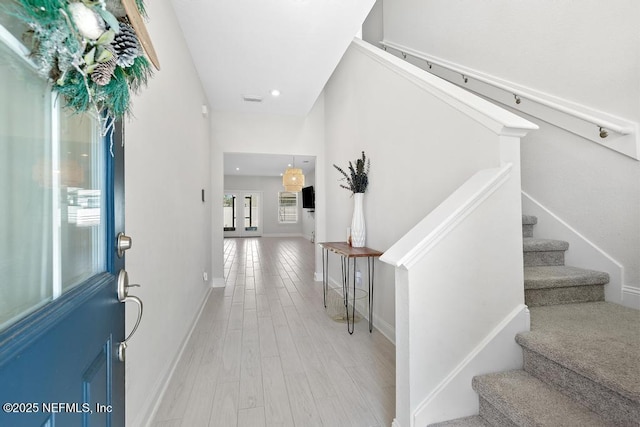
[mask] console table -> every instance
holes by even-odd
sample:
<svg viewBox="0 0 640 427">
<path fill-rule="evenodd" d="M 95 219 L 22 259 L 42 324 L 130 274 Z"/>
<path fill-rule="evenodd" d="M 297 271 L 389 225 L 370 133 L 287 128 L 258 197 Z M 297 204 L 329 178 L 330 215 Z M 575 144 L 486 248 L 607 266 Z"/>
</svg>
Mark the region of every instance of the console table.
<svg viewBox="0 0 640 427">
<path fill-rule="evenodd" d="M 369 313 L 369 331 L 372 332 L 373 320 L 373 296 L 374 274 L 374 260 L 379 257 L 384 253 L 373 249 L 365 247 L 353 247 L 345 242 L 325 242 L 319 244 L 322 249 L 323 279 L 323 286 L 324 306 L 327 307 L 326 299 L 328 288 L 328 274 L 329 252 L 337 253 L 341 258 L 342 274 L 342 283 L 346 314 L 347 314 L 347 327 L 349 334 L 353 334 L 355 323 L 355 296 L 357 264 L 356 263 L 358 258 L 367 258 L 368 276 L 368 287 L 369 291 L 368 295 L 369 303 L 368 307 Z M 353 301 L 351 314 L 350 316 L 348 306 L 349 296 L 349 278 L 351 277 L 349 259 L 353 259 Z"/>
</svg>

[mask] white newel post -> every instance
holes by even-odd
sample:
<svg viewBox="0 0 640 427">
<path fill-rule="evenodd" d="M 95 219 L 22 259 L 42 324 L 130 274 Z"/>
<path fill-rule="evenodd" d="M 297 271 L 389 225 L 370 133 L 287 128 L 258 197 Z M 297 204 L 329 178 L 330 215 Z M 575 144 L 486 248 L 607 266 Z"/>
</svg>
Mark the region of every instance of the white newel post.
<svg viewBox="0 0 640 427">
<path fill-rule="evenodd" d="M 352 221 L 351 226 L 351 238 L 353 247 L 364 247 L 365 245 L 366 234 L 365 223 L 363 208 L 363 201 L 364 193 L 354 193 L 354 208 Z"/>
</svg>

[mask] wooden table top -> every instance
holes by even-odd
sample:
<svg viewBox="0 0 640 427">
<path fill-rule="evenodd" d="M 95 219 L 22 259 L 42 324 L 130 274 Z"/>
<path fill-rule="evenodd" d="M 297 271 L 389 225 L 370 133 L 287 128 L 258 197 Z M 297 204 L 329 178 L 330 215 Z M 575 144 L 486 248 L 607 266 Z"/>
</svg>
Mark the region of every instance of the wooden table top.
<svg viewBox="0 0 640 427">
<path fill-rule="evenodd" d="M 351 258 L 352 257 L 380 257 L 384 253 L 367 247 L 351 247 L 348 243 L 344 242 L 323 242 L 318 244 L 326 249 L 343 256 Z"/>
</svg>

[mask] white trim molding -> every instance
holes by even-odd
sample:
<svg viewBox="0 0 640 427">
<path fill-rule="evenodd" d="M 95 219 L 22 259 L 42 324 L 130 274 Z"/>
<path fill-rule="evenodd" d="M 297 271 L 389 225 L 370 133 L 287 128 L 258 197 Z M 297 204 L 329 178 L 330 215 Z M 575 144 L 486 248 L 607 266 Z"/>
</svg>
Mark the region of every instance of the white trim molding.
<svg viewBox="0 0 640 427">
<path fill-rule="evenodd" d="M 531 130 L 538 129 L 538 126 L 494 104 L 449 83 L 429 73 L 359 39 L 352 40 L 352 46 L 387 68 L 411 82 L 421 89 L 427 92 L 481 124 L 496 134 L 510 136 L 523 137 Z"/>
<path fill-rule="evenodd" d="M 622 286 L 622 304 L 628 307 L 634 308 L 635 309 L 640 310 L 640 286 Z"/>
<path fill-rule="evenodd" d="M 6 45 L 20 57 L 31 66 L 34 70 L 38 68 L 31 58 L 29 49 L 19 40 L 12 35 L 3 25 L 0 25 L 0 41 Z"/>
<path fill-rule="evenodd" d="M 395 338 L 395 327 L 383 320 L 378 316 L 374 315 L 373 326 L 395 346 L 396 345 Z M 356 301 L 356 310 L 361 315 L 363 320 L 361 323 L 365 323 L 365 319 L 367 324 L 369 319 L 368 312 L 368 307 L 364 300 L 360 301 Z M 331 288 L 338 289 L 342 287 L 342 284 L 333 278 L 329 277 L 330 291 Z"/>
<path fill-rule="evenodd" d="M 226 282 L 224 277 L 216 277 L 211 279 L 211 288 L 222 288 L 226 286 Z"/>
<path fill-rule="evenodd" d="M 302 233 L 263 233 L 261 237 L 270 238 L 275 238 L 294 237 L 303 238 L 306 240 L 308 240 L 304 234 Z"/>
<path fill-rule="evenodd" d="M 530 314 L 526 305 L 520 304 L 493 329 L 447 376 L 417 407 L 413 415 L 413 426 L 423 426 L 456 418 L 474 415 L 478 413 L 478 396 L 470 387 L 473 377 L 479 373 L 485 373 L 522 368 L 522 348 L 515 342 L 514 337 L 518 333 L 528 331 L 530 323 Z M 467 412 L 462 414 L 458 411 L 460 407 L 467 408 Z"/>
</svg>

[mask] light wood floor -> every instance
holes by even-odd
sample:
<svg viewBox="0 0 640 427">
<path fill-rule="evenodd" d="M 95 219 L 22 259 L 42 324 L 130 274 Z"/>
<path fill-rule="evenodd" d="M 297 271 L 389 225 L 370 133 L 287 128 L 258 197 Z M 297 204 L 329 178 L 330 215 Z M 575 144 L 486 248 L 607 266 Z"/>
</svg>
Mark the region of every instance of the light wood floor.
<svg viewBox="0 0 640 427">
<path fill-rule="evenodd" d="M 157 427 L 237 426 L 241 427 L 270 426 L 390 426 L 395 412 L 395 346 L 376 330 L 370 335 L 366 319 L 357 323 L 353 335 L 348 334 L 344 323 L 333 322 L 324 312 L 321 282 L 313 282 L 314 260 L 314 245 L 301 238 L 263 238 L 225 239 L 225 265 L 226 289 L 213 289 L 199 321 L 171 380 L 152 426 Z"/>
</svg>

